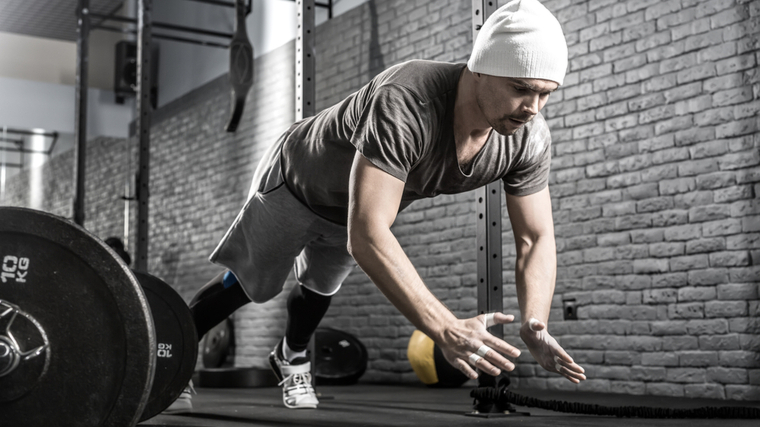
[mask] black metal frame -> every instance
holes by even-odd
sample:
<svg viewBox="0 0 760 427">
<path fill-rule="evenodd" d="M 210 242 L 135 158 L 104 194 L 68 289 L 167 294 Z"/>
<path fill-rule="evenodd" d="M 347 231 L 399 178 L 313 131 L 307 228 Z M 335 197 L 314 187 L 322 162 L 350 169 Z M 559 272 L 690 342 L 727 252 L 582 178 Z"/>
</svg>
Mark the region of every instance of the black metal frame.
<svg viewBox="0 0 760 427">
<path fill-rule="evenodd" d="M 479 188 L 476 193 L 477 199 L 477 279 L 478 310 L 479 314 L 503 311 L 502 240 L 502 206 L 501 201 L 502 188 L 500 180 Z M 472 19 L 473 43 L 487 18 L 499 8 L 496 0 L 472 0 Z M 473 412 L 466 414 L 471 416 L 490 417 L 506 416 L 515 409 L 506 404 L 503 405 L 476 399 L 473 408 Z M 496 390 L 500 376 L 506 377 L 505 372 L 496 378 L 482 371 L 478 377 L 478 386 Z M 503 325 L 495 325 L 489 328 L 489 332 L 502 340 L 504 336 Z"/>
<path fill-rule="evenodd" d="M 501 181 L 497 181 L 480 188 L 476 191 L 477 203 L 476 209 L 477 217 L 476 231 L 477 235 L 477 278 L 478 314 L 503 312 L 503 306 L 502 245 L 502 230 Z M 473 44 L 477 36 L 477 33 L 490 15 L 497 10 L 498 6 L 496 0 L 472 0 L 472 18 Z M 495 387 L 498 379 L 482 371 L 478 377 L 478 383 L 480 387 Z M 476 405 L 474 414 L 481 415 L 486 411 L 486 417 L 504 413 L 493 407 L 480 407 Z M 503 325 L 494 325 L 489 328 L 489 332 L 497 338 L 504 339 Z"/>
<path fill-rule="evenodd" d="M 297 32 L 295 46 L 295 117 L 296 121 L 315 114 L 315 43 L 315 0 L 296 0 L 297 8 Z"/>
<path fill-rule="evenodd" d="M 152 108 L 150 91 L 151 85 L 151 64 L 152 0 L 138 0 L 137 39 L 137 80 L 138 84 L 136 102 L 137 117 L 135 127 L 139 144 L 138 153 L 138 177 L 137 188 L 138 210 L 137 241 L 135 265 L 136 270 L 148 272 L 149 214 L 149 189 L 150 167 L 150 129 Z"/>
<path fill-rule="evenodd" d="M 328 9 L 328 19 L 332 19 L 333 15 L 333 0 L 328 0 L 328 3 L 312 2 L 314 7 L 319 7 Z M 298 2 L 300 0 L 289 0 Z M 194 0 L 197 1 L 199 0 Z"/>
<path fill-rule="evenodd" d="M 155 33 L 151 37 L 158 39 L 175 41 L 211 47 L 215 47 L 227 49 L 230 45 L 219 43 L 203 40 L 198 40 L 165 34 Z M 96 29 L 107 31 L 128 34 L 137 34 L 137 30 L 131 29 L 126 29 L 103 25 L 99 25 Z"/>
<path fill-rule="evenodd" d="M 230 7 L 235 8 L 237 4 L 233 1 L 215 0 L 187 0 L 196 2 L 209 4 Z M 252 0 L 249 0 L 248 3 L 246 15 L 250 13 L 252 8 Z"/>
<path fill-rule="evenodd" d="M 21 135 L 34 136 L 39 135 L 49 137 L 53 137 L 57 139 L 59 135 L 58 132 L 39 132 L 28 130 L 19 129 L 13 128 L 3 128 L 0 133 L 9 133 Z"/>
<path fill-rule="evenodd" d="M 295 0 L 297 7 L 297 32 L 295 42 L 295 120 L 297 121 L 315 114 L 315 48 L 315 0 Z M 310 357 L 312 367 L 316 367 L 316 334 L 312 334 L 307 347 Z M 316 383 L 315 376 L 312 376 L 312 385 Z"/>
<path fill-rule="evenodd" d="M 0 166 L 7 168 L 23 169 L 24 165 L 24 154 L 43 154 L 47 156 L 51 155 L 56 145 L 58 137 L 58 132 L 36 132 L 24 130 L 4 128 L 2 132 L 4 136 L 0 136 L 0 144 L 10 144 L 13 146 L 0 146 L 0 152 L 13 153 L 20 153 L 20 158 L 19 163 L 13 163 L 3 162 Z M 25 148 L 25 141 L 23 138 L 17 139 L 8 138 L 6 134 L 50 137 L 54 139 L 46 150 L 37 150 Z"/>
<path fill-rule="evenodd" d="M 501 202 L 501 184 L 499 180 L 477 190 L 477 238 L 478 254 L 477 258 L 478 284 L 478 313 L 500 312 L 503 308 L 502 275 Z M 473 34 L 473 42 L 485 21 L 498 7 L 495 0 L 472 0 L 473 10 L 472 20 Z M 497 325 L 490 328 L 489 332 L 499 338 L 503 338 L 503 325 Z"/>
<path fill-rule="evenodd" d="M 37 132 L 26 130 L 11 128 L 6 128 L 0 131 L 4 136 L 0 136 L 0 142 L 5 143 L 12 143 L 22 148 L 16 148 L 0 147 L 0 152 L 6 151 L 7 152 L 11 152 L 32 153 L 50 155 L 56 146 L 59 135 L 58 132 Z M 35 150 L 23 148 L 24 143 L 24 139 L 11 139 L 6 137 L 7 134 L 31 136 L 40 136 L 53 138 L 49 148 L 45 150 Z"/>
<path fill-rule="evenodd" d="M 156 21 L 152 23 L 153 27 L 177 31 L 187 32 L 195 34 L 225 38 L 231 39 L 234 35 L 230 33 L 204 29 L 201 29 Z M 90 16 L 103 19 L 105 21 L 111 20 L 136 25 L 138 20 L 133 18 L 118 16 L 113 16 L 94 13 L 91 13 Z M 91 27 L 93 29 L 100 29 L 101 25 L 99 24 Z"/>
<path fill-rule="evenodd" d="M 91 13 L 89 9 L 89 0 L 78 0 L 77 10 L 78 24 L 77 54 L 78 58 L 76 85 L 76 107 L 75 118 L 76 160 L 74 169 L 75 189 L 73 208 L 73 217 L 76 224 L 84 225 L 85 215 L 85 177 L 87 126 L 87 106 L 89 42 L 90 31 L 98 29 L 117 32 L 137 34 L 138 51 L 137 58 L 137 107 L 136 130 L 139 144 L 138 153 L 139 157 L 137 190 L 138 212 L 137 241 L 135 266 L 137 270 L 147 271 L 148 239 L 148 213 L 150 161 L 150 137 L 149 133 L 152 109 L 150 102 L 150 79 L 151 45 L 153 37 L 214 47 L 228 48 L 230 45 L 164 34 L 152 34 L 153 27 L 208 36 L 232 39 L 233 34 L 152 21 L 152 0 L 138 0 L 138 18 L 134 19 L 115 15 L 115 11 L 108 14 Z M 136 25 L 136 29 L 132 30 L 103 25 L 107 21 L 115 21 Z M 232 7 L 236 7 L 236 3 L 220 0 L 190 0 L 198 2 Z M 252 0 L 248 0 L 246 16 L 252 10 Z M 100 20 L 94 25 L 90 22 L 92 18 Z"/>
<path fill-rule="evenodd" d="M 73 219 L 76 224 L 83 226 L 85 218 L 85 177 L 87 126 L 87 102 L 88 80 L 89 46 L 90 19 L 89 14 L 89 0 L 79 0 L 77 11 L 78 23 L 77 55 L 78 59 L 77 68 L 76 86 L 75 137 L 76 142 L 75 149 L 75 159 L 74 173 L 75 191 L 73 203 Z"/>
</svg>

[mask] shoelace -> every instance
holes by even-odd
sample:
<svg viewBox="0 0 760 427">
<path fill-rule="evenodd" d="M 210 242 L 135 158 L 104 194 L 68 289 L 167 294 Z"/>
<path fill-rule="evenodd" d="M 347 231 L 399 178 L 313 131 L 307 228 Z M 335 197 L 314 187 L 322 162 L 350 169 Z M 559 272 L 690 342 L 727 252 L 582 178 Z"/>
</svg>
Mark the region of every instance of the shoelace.
<svg viewBox="0 0 760 427">
<path fill-rule="evenodd" d="M 307 391 L 312 388 L 311 385 L 312 378 L 310 373 L 298 373 L 296 374 L 292 374 L 282 380 L 278 385 L 279 387 L 292 379 L 293 385 L 289 387 L 289 390 L 295 389 L 300 390 L 302 389 Z"/>
<path fill-rule="evenodd" d="M 182 394 L 186 393 L 191 394 L 197 394 L 197 393 L 194 388 L 192 381 L 190 381 L 187 386 L 183 391 Z"/>
</svg>

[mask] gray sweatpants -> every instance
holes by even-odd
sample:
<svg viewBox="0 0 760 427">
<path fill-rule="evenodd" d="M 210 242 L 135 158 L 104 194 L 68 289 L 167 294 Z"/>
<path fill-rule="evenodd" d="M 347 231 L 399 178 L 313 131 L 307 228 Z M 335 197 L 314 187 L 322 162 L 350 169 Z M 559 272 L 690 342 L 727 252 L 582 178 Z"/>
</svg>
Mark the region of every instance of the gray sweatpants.
<svg viewBox="0 0 760 427">
<path fill-rule="evenodd" d="M 280 293 L 292 266 L 299 284 L 321 295 L 332 295 L 338 291 L 342 283 L 356 264 L 347 251 L 347 227 L 327 221 L 315 214 L 293 195 L 284 182 L 280 167 L 280 148 L 284 138 L 280 138 L 268 151 L 257 167 L 247 201 L 230 228 L 210 257 L 211 261 L 230 269 L 254 302 L 261 303 L 271 299 Z"/>
</svg>

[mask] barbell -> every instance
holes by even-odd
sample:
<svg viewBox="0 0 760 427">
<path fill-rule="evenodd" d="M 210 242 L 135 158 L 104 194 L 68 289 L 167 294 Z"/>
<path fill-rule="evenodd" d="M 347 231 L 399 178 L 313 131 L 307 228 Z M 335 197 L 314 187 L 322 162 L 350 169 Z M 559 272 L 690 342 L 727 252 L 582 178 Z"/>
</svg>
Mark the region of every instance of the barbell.
<svg viewBox="0 0 760 427">
<path fill-rule="evenodd" d="M 0 424 L 15 426 L 85 425 L 90 426 L 132 426 L 163 411 L 178 397 L 191 379 L 197 359 L 198 340 L 191 313 L 183 299 L 167 284 L 150 274 L 132 271 L 110 247 L 88 231 L 65 219 L 51 214 L 24 208 L 0 207 L 0 390 Z"/>
</svg>

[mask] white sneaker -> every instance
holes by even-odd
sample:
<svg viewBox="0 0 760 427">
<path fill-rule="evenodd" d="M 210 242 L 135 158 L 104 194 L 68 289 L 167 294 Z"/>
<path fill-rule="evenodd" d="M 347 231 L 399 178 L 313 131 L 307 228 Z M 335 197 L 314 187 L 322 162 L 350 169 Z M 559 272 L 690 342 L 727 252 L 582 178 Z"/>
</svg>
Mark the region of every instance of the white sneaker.
<svg viewBox="0 0 760 427">
<path fill-rule="evenodd" d="M 283 386 L 283 403 L 288 408 L 297 409 L 308 408 L 315 409 L 319 403 L 312 385 L 312 377 L 310 372 L 311 366 L 310 361 L 306 358 L 297 358 L 289 362 L 282 357 L 281 349 L 282 341 L 281 341 L 270 354 L 269 359 L 270 365 L 275 374 L 280 381 L 278 385 Z"/>
<path fill-rule="evenodd" d="M 192 396 L 195 392 L 193 385 L 191 380 L 190 382 L 177 399 L 166 409 L 161 414 L 178 414 L 191 413 L 193 409 L 192 404 Z"/>
</svg>

